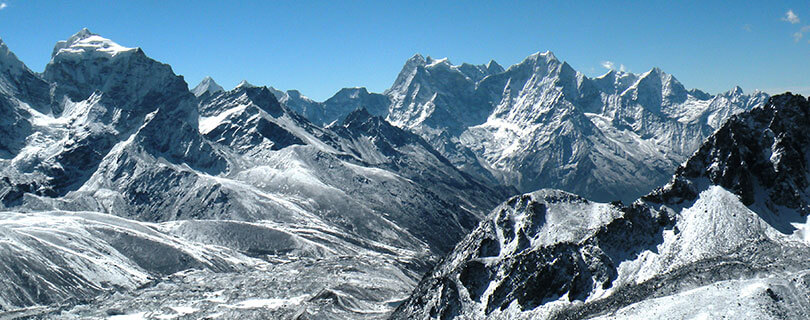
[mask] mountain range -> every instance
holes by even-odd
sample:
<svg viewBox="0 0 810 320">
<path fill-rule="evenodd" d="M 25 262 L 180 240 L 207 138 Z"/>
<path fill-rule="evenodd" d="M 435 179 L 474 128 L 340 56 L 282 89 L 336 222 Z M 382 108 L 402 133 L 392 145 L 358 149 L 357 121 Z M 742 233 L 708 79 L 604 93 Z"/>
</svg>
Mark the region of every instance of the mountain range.
<svg viewBox="0 0 810 320">
<path fill-rule="evenodd" d="M 672 76 L 656 68 L 642 74 L 614 71 L 589 79 L 549 52 L 535 54 L 505 69 L 493 61 L 482 65 L 462 64 L 416 55 L 408 60 L 391 88 L 380 94 L 361 88 L 345 88 L 322 103 L 296 92 L 243 83 L 228 91 L 208 77 L 193 89 L 168 65 L 149 58 L 142 49 L 126 47 L 84 29 L 56 45 L 42 74 L 31 71 L 0 40 L 0 237 L 0 316 L 49 318 L 220 318 L 370 319 L 393 318 L 485 318 L 626 316 L 647 317 L 670 300 L 684 305 L 709 296 L 731 296 L 733 289 L 717 287 L 718 282 L 757 293 L 740 310 L 754 312 L 767 307 L 778 315 L 805 317 L 801 289 L 789 284 L 804 280 L 806 249 L 803 239 L 806 182 L 805 153 L 807 101 L 790 95 L 743 94 L 740 88 L 716 95 L 687 89 Z"/>
<path fill-rule="evenodd" d="M 192 307 L 202 314 L 257 312 L 260 317 L 304 313 L 320 318 L 345 318 L 347 314 L 381 315 L 389 311 L 384 302 L 404 298 L 427 267 L 456 244 L 491 208 L 514 191 L 504 188 L 492 189 L 459 170 L 421 138 L 361 109 L 351 113 L 340 123 L 324 129 L 280 104 L 269 88 L 244 84 L 226 93 L 212 84 L 192 94 L 182 77 L 176 75 L 168 65 L 152 60 L 139 48 L 126 48 L 85 29 L 55 46 L 51 60 L 40 75 L 29 70 L 3 45 L 0 59 L 3 123 L 0 194 L 4 214 L 0 252 L 0 276 L 6 284 L 0 290 L 0 312 L 40 312 L 80 317 L 130 314 L 129 308 L 150 308 L 118 298 L 115 306 L 72 310 L 72 306 L 107 301 L 103 294 L 122 294 L 146 287 L 185 292 L 188 284 L 164 278 L 190 268 L 204 270 L 201 283 L 213 282 L 240 269 L 246 286 L 263 279 L 269 286 L 246 297 L 244 289 L 228 291 L 212 302 L 203 297 L 153 301 L 183 304 L 154 307 L 152 316 L 177 314 L 169 307 Z M 304 304 L 312 307 L 241 308 L 238 299 L 249 302 L 270 292 L 277 292 L 274 302 L 306 296 Z M 290 283 L 269 282 L 268 275 L 290 274 Z M 383 285 L 358 279 L 386 278 Z M 293 274 L 307 275 L 296 281 Z"/>
<path fill-rule="evenodd" d="M 549 52 L 532 54 L 521 62 L 506 69 L 493 61 L 483 65 L 462 64 L 454 65 L 446 59 L 425 58 L 417 54 L 407 61 L 391 87 L 381 94 L 368 93 L 364 88 L 343 89 L 323 103 L 314 102 L 295 91 L 275 92 L 280 101 L 312 121 L 324 125 L 340 120 L 351 111 L 362 105 L 375 115 L 384 116 L 392 125 L 417 133 L 458 168 L 491 185 L 508 185 L 526 193 L 541 188 L 557 188 L 600 201 L 624 200 L 629 202 L 667 181 L 672 171 L 698 148 L 700 144 L 731 116 L 765 103 L 769 95 L 758 91 L 746 96 L 738 86 L 725 93 L 711 95 L 696 89 L 688 90 L 674 77 L 657 68 L 641 74 L 611 70 L 598 78 L 588 78 Z"/>
</svg>

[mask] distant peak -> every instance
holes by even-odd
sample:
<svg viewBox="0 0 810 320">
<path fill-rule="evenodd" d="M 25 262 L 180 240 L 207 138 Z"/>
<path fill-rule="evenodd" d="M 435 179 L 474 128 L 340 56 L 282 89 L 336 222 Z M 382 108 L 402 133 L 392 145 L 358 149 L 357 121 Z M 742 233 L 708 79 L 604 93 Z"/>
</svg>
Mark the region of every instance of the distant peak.
<svg viewBox="0 0 810 320">
<path fill-rule="evenodd" d="M 370 114 L 365 107 L 361 107 L 356 109 L 347 115 L 343 122 L 343 127 L 355 127 L 373 118 L 373 115 Z"/>
<path fill-rule="evenodd" d="M 502 72 L 504 71 L 503 67 L 494 60 L 490 60 L 485 66 L 488 71 L 492 74 Z"/>
<path fill-rule="evenodd" d="M 293 90 L 295 89 L 286 91 L 286 96 L 293 100 L 301 100 L 309 102 L 314 102 L 313 100 L 302 94 L 299 90 Z"/>
<path fill-rule="evenodd" d="M 547 51 L 543 52 L 537 52 L 528 56 L 525 60 L 524 58 L 524 63 L 527 62 L 538 63 L 536 62 L 542 61 L 547 64 L 554 63 L 558 63 L 559 61 L 555 55 L 550 51 Z"/>
<path fill-rule="evenodd" d="M 101 37 L 97 34 L 93 33 L 87 28 L 84 28 L 66 40 L 57 42 L 52 53 L 52 58 L 58 55 L 63 54 L 67 56 L 73 56 L 85 54 L 92 54 L 99 53 L 111 57 L 115 56 L 120 53 L 135 50 L 137 48 L 132 48 L 124 47 L 116 43 L 109 39 Z"/>
<path fill-rule="evenodd" d="M 253 85 L 246 80 L 242 80 L 235 88 L 236 89 L 243 88 L 241 87 L 250 88 L 255 87 L 257 86 Z"/>
<path fill-rule="evenodd" d="M 75 38 L 76 39 L 85 39 L 89 37 L 98 34 L 92 33 L 87 27 L 83 28 L 78 32 L 71 37 L 71 39 Z"/>
<path fill-rule="evenodd" d="M 361 94 L 365 95 L 369 94 L 367 88 L 363 87 L 346 87 L 348 88 L 344 88 L 340 89 L 336 95 L 345 95 L 358 93 Z"/>
<path fill-rule="evenodd" d="M 733 94 L 742 95 L 744 93 L 743 89 L 739 86 L 735 86 L 735 88 L 730 92 Z"/>
<path fill-rule="evenodd" d="M 426 61 L 424 57 L 424 56 L 419 53 L 416 53 L 410 58 L 406 61 L 419 61 L 424 62 Z"/>
<path fill-rule="evenodd" d="M 216 83 L 210 76 L 206 76 L 192 91 L 195 96 L 199 97 L 206 93 L 213 94 L 218 92 L 222 92 L 225 90 L 221 86 Z"/>
<path fill-rule="evenodd" d="M 639 78 L 640 81 L 646 79 L 653 79 L 651 78 L 659 79 L 662 81 L 666 81 L 670 79 L 666 79 L 669 75 L 664 72 L 659 68 L 657 67 L 653 67 L 648 71 L 640 75 Z"/>
<path fill-rule="evenodd" d="M 661 74 L 664 72 L 658 67 L 653 67 L 649 72 L 652 73 Z"/>
<path fill-rule="evenodd" d="M 292 89 L 287 91 L 287 94 L 292 97 L 301 97 L 302 95 L 300 91 L 298 90 Z"/>
<path fill-rule="evenodd" d="M 430 58 L 429 56 L 426 60 L 426 58 L 421 55 L 422 54 L 417 53 L 407 60 L 403 69 L 413 69 L 419 66 L 424 66 L 429 62 L 427 62 Z"/>
</svg>

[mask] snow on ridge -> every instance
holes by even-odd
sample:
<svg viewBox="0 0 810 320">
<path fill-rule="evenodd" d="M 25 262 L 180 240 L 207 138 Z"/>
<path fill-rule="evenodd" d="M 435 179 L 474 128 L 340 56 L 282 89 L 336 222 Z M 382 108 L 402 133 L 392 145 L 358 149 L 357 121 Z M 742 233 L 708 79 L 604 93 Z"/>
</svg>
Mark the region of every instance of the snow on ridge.
<svg viewBox="0 0 810 320">
<path fill-rule="evenodd" d="M 207 75 L 198 85 L 191 90 L 195 96 L 199 97 L 206 93 L 213 94 L 219 92 L 223 92 L 224 88 L 215 82 L 214 79 Z"/>
<path fill-rule="evenodd" d="M 131 48 L 122 46 L 111 40 L 90 32 L 89 30 L 85 28 L 65 41 L 59 41 L 56 45 L 52 54 L 52 58 L 63 57 L 76 57 L 85 54 L 91 54 L 97 57 L 102 57 L 104 56 L 112 58 L 122 53 L 137 50 L 137 48 Z"/>
</svg>

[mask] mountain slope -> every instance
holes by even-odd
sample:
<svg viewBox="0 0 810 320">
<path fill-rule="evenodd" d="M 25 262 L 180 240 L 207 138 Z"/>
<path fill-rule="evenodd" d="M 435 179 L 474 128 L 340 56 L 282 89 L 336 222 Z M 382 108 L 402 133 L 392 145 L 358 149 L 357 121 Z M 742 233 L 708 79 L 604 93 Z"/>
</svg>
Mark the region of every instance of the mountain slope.
<svg viewBox="0 0 810 320">
<path fill-rule="evenodd" d="M 316 125 L 279 103 L 270 89 L 242 83 L 230 92 L 220 91 L 212 80 L 198 88 L 203 93 L 196 97 L 171 67 L 151 59 L 139 48 L 126 48 L 85 29 L 55 46 L 52 59 L 41 76 L 30 72 L 9 53 L 0 62 L 14 72 L 3 73 L 2 111 L 16 116 L 5 128 L 18 135 L 0 160 L 0 197 L 13 244 L 0 253 L 0 261 L 7 261 L 2 275 L 15 284 L 0 289 L 2 313 L 50 317 L 98 317 L 123 314 L 171 315 L 172 307 L 194 302 L 194 317 L 223 313 L 236 317 L 285 317 L 306 313 L 318 318 L 383 317 L 411 290 L 419 274 L 456 243 L 491 208 L 513 191 L 491 189 L 456 169 L 424 140 L 361 111 L 327 129 Z M 140 294 L 173 296 L 150 303 L 132 301 Z M 123 266 L 99 276 L 96 262 Z M 192 291 L 198 296 L 181 294 L 197 284 L 217 284 Z M 72 240 L 77 240 L 77 247 L 53 254 Z M 255 305 L 253 301 L 284 301 L 288 304 Z M 178 258 L 155 269 L 148 263 Z M 228 280 L 245 284 L 241 291 L 228 286 Z M 358 279 L 388 279 L 382 285 Z M 49 220 L 64 220 L 64 226 L 42 223 Z M 32 268 L 24 272 L 14 268 L 21 263 Z M 216 302 L 207 301 L 206 294 L 217 294 Z M 289 275 L 283 282 L 275 275 Z"/>
<path fill-rule="evenodd" d="M 543 190 L 510 199 L 488 217 L 421 281 L 412 295 L 393 315 L 394 319 L 447 319 L 458 318 L 487 319 L 575 319 L 602 316 L 606 318 L 644 318 L 654 315 L 659 318 L 712 317 L 731 314 L 768 318 L 803 318 L 809 315 L 806 284 L 810 268 L 810 244 L 807 240 L 806 185 L 808 176 L 806 139 L 810 126 L 807 122 L 810 106 L 805 98 L 788 94 L 772 97 L 767 104 L 731 118 L 680 168 L 669 183 L 630 205 L 595 203 L 562 191 Z M 693 308 L 697 300 L 705 307 Z"/>
</svg>

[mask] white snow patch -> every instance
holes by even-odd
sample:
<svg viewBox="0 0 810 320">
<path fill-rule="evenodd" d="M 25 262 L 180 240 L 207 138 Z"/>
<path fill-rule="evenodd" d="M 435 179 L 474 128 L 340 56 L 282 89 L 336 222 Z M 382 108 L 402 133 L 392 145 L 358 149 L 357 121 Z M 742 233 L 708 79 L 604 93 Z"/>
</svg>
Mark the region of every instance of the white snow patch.
<svg viewBox="0 0 810 320">
<path fill-rule="evenodd" d="M 136 320 L 147 319 L 146 316 L 146 312 L 140 312 L 138 313 L 122 315 L 116 315 L 108 317 L 109 320 Z"/>
<path fill-rule="evenodd" d="M 239 302 L 233 305 L 229 305 L 228 307 L 239 309 L 254 309 L 258 308 L 277 309 L 286 306 L 295 305 L 299 304 L 305 300 L 309 296 L 305 295 L 300 296 L 286 299 L 275 298 L 257 299 L 251 299 Z"/>
</svg>

